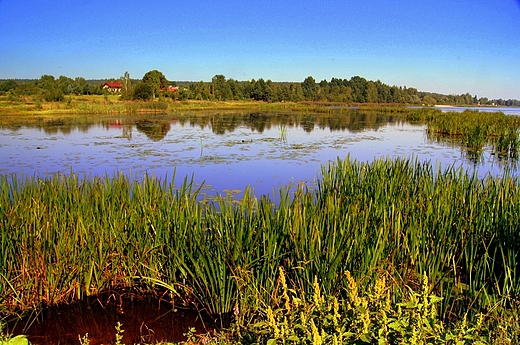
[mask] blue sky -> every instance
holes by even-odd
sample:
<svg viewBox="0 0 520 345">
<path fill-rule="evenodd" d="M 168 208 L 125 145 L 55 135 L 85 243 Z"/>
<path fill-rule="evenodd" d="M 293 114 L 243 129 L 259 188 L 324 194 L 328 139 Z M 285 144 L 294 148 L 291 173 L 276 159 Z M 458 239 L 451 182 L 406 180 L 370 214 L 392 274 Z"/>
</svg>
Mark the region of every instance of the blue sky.
<svg viewBox="0 0 520 345">
<path fill-rule="evenodd" d="M 414 87 L 420 90 L 450 94 L 470 93 L 479 97 L 520 99 L 520 0 L 440 0 L 436 1 L 410 0 L 326 0 L 244 1 L 170 0 L 154 2 L 134 1 L 0 0 L 0 78 L 38 78 L 44 74 L 92 79 L 119 78 L 127 70 L 132 78 L 141 78 L 148 70 L 159 69 L 170 80 L 208 81 L 218 73 L 237 80 L 265 79 L 302 82 L 309 75 L 316 79 L 347 78 L 357 75 L 391 85 Z"/>
</svg>

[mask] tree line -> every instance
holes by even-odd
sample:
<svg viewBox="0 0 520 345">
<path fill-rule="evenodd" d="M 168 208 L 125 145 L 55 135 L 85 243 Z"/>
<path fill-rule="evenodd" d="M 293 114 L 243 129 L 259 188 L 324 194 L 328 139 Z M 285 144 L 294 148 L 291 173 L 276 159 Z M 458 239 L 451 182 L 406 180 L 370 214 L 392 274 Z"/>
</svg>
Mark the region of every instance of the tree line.
<svg viewBox="0 0 520 345">
<path fill-rule="evenodd" d="M 515 99 L 490 99 L 469 94 L 451 95 L 419 91 L 415 88 L 387 85 L 379 80 L 373 81 L 356 75 L 348 79 L 333 78 L 329 81 L 325 80 L 317 82 L 311 75 L 301 82 L 275 82 L 261 78 L 242 81 L 238 81 L 220 74 L 214 76 L 210 82 L 180 82 L 168 81 L 162 72 L 155 70 L 147 72 L 141 79 L 132 79 L 127 71 L 120 79 L 110 79 L 106 81 L 119 81 L 121 85 L 120 95 L 122 100 L 147 100 L 157 98 L 170 98 L 174 100 L 206 100 L 215 101 L 238 100 L 253 100 L 269 102 L 299 102 L 303 101 L 352 103 L 438 105 L 479 105 L 520 106 L 520 101 Z M 13 97 L 17 96 L 36 95 L 47 101 L 61 101 L 68 95 L 84 95 L 109 93 L 103 89 L 101 81 L 89 81 L 81 77 L 72 78 L 61 76 L 57 79 L 49 75 L 43 75 L 40 79 L 28 81 L 10 80 L 0 82 L 0 92 Z"/>
<path fill-rule="evenodd" d="M 62 101 L 66 95 L 76 94 L 77 95 L 99 95 L 103 94 L 102 83 L 89 81 L 84 78 L 80 77 L 74 79 L 64 76 L 60 76 L 57 80 L 54 76 L 48 75 L 43 75 L 37 80 L 7 80 L 0 83 L 0 94 L 6 94 L 13 98 L 22 98 L 25 96 L 36 96 L 41 98 L 46 101 Z"/>
</svg>

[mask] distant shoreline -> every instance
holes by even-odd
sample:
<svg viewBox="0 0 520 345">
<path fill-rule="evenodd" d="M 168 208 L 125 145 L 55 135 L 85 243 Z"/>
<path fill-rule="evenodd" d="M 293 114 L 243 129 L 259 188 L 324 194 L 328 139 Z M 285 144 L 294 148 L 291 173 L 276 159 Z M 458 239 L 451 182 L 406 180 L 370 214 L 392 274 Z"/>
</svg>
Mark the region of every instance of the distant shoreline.
<svg viewBox="0 0 520 345">
<path fill-rule="evenodd" d="M 249 100 L 217 101 L 192 100 L 174 101 L 168 98 L 158 99 L 151 101 L 121 101 L 119 95 L 92 95 L 88 96 L 69 96 L 61 102 L 50 102 L 35 100 L 30 97 L 21 97 L 17 100 L 10 100 L 6 97 L 0 97 L 0 115 L 18 115 L 23 114 L 37 116 L 45 115 L 74 114 L 127 115 L 149 113 L 167 113 L 213 111 L 261 111 L 296 112 L 305 111 L 309 112 L 328 113 L 345 111 L 347 109 L 380 110 L 386 112 L 395 112 L 410 107 L 426 107 L 419 105 L 415 106 L 410 104 L 380 103 L 330 102 L 325 101 L 281 102 L 270 102 Z M 438 105 L 431 107 L 439 110 L 443 109 L 457 111 L 464 108 L 481 109 L 486 112 L 495 109 L 499 112 L 501 108 L 511 108 L 503 106 L 474 106 Z"/>
</svg>

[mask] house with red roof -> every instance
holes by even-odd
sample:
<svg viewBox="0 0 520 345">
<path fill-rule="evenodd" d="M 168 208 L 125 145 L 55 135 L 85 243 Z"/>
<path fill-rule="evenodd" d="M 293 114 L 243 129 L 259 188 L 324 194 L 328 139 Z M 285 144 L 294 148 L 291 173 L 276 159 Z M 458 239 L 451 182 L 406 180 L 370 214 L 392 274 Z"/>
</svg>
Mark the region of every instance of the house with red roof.
<svg viewBox="0 0 520 345">
<path fill-rule="evenodd" d="M 110 92 L 115 93 L 120 92 L 122 87 L 121 82 L 117 81 L 113 81 L 115 82 L 105 82 L 102 87 L 104 89 L 105 89 Z"/>
</svg>

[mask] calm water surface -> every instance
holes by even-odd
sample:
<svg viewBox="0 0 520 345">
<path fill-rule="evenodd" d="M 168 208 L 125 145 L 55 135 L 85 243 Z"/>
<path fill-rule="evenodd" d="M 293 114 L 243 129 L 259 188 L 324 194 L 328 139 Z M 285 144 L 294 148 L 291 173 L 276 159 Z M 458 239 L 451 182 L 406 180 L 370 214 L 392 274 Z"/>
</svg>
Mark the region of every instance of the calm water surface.
<svg viewBox="0 0 520 345">
<path fill-rule="evenodd" d="M 30 124 L 3 125 L 0 129 L 0 174 L 7 174 L 48 176 L 55 173 L 67 174 L 71 172 L 95 176 L 111 175 L 121 172 L 139 180 L 147 173 L 170 179 L 174 176 L 177 185 L 186 176 L 203 185 L 205 194 L 226 193 L 240 193 L 249 184 L 257 194 L 271 194 L 274 188 L 302 183 L 312 184 L 320 175 L 320 167 L 328 162 L 349 156 L 353 159 L 371 162 L 374 158 L 389 157 L 413 157 L 446 167 L 454 165 L 477 171 L 480 176 L 501 174 L 505 167 L 513 168 L 516 175 L 516 163 L 501 160 L 486 149 L 478 159 L 468 154 L 456 143 L 431 140 L 426 136 L 425 125 L 407 123 L 391 117 L 355 113 L 346 116 L 330 115 L 289 115 L 241 114 L 185 117 L 148 115 L 134 118 L 114 117 L 92 120 L 80 119 L 40 120 Z"/>
<path fill-rule="evenodd" d="M 520 108 L 514 107 L 495 107 L 491 106 L 481 107 L 465 107 L 443 106 L 436 106 L 435 108 L 445 112 L 449 111 L 450 112 L 462 112 L 465 110 L 476 110 L 480 112 L 501 112 L 507 115 L 511 115 L 520 116 Z"/>
</svg>

